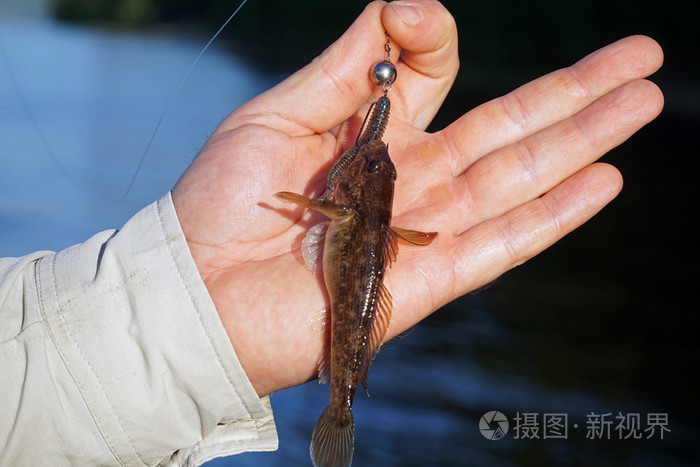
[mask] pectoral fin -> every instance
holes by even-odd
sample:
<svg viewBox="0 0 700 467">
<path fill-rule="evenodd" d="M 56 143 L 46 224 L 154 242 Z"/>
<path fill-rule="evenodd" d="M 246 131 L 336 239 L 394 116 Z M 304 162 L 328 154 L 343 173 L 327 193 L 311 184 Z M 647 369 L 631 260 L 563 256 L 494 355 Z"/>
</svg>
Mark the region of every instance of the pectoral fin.
<svg viewBox="0 0 700 467">
<path fill-rule="evenodd" d="M 310 198 L 297 194 L 289 192 L 277 192 L 274 196 L 284 201 L 290 202 L 309 209 L 318 211 L 332 219 L 339 219 L 352 214 L 353 210 L 346 206 L 336 204 L 329 200 L 316 198 Z"/>
<path fill-rule="evenodd" d="M 315 225 L 308 230 L 306 235 L 302 242 L 302 253 L 306 266 L 311 272 L 316 273 L 320 271 L 322 267 L 322 258 L 323 254 L 325 237 L 330 221 L 326 221 Z"/>
<path fill-rule="evenodd" d="M 424 232 L 401 228 L 392 226 L 391 228 L 399 239 L 403 240 L 411 244 L 419 246 L 427 246 L 437 237 L 438 233 L 436 232 Z"/>
</svg>

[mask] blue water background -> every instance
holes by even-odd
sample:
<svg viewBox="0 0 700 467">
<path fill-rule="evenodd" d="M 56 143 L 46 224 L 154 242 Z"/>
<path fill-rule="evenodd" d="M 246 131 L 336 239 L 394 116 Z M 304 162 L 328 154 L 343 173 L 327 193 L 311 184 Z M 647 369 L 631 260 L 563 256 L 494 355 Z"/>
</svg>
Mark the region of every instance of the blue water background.
<svg viewBox="0 0 700 467">
<path fill-rule="evenodd" d="M 593 296 L 598 292 L 585 279 L 566 285 L 554 271 L 546 283 L 535 278 L 518 286 L 500 282 L 484 292 L 462 298 L 385 347 L 373 365 L 369 379 L 371 398 L 358 395 L 355 405 L 356 435 L 355 465 L 657 465 L 682 464 L 697 456 L 692 447 L 697 431 L 677 412 L 678 402 L 650 398 L 638 380 L 619 370 L 633 360 L 636 369 L 641 354 L 615 347 L 618 325 L 607 322 L 606 310 L 597 310 Z M 34 15 L 9 15 L 9 7 L 0 21 L 0 40 L 10 68 L 0 71 L 0 256 L 17 256 L 41 249 L 58 250 L 86 239 L 99 230 L 118 228 L 141 208 L 162 196 L 173 185 L 219 122 L 234 108 L 279 81 L 282 76 L 262 74 L 215 45 L 199 62 L 170 109 L 130 193 L 122 202 L 114 202 L 126 189 L 152 132 L 175 87 L 208 37 L 166 27 L 138 31 L 60 24 L 48 19 L 39 8 Z M 314 382 L 271 395 L 280 441 L 278 452 L 252 453 L 214 461 L 209 465 L 308 465 L 308 443 L 316 419 L 327 403 L 329 389 Z M 517 413 L 566 413 L 570 419 L 568 439 L 515 440 L 512 431 L 501 441 L 486 440 L 478 431 L 480 417 L 489 410 L 500 410 L 512 420 Z M 586 439 L 586 415 L 590 414 L 669 413 L 671 431 L 665 439 L 619 440 L 613 431 L 610 439 Z M 533 309 L 554 309 L 551 302 L 537 302 L 537 296 L 560 298 L 566 295 L 569 316 L 550 314 L 528 323 Z M 584 314 L 601 329 L 577 334 L 575 327 Z M 604 300 L 616 306 L 626 291 L 611 284 Z M 536 291 L 530 303 L 517 302 L 508 289 Z M 601 340 L 590 342 L 590 335 L 597 332 Z M 568 338 L 557 341 L 561 329 Z"/>
<path fill-rule="evenodd" d="M 122 202 L 116 202 L 126 190 L 161 114 L 184 74 L 208 38 L 189 35 L 180 30 L 154 29 L 148 32 L 59 24 L 42 15 L 5 19 L 0 24 L 0 35 L 6 58 L 0 73 L 0 171 L 0 256 L 19 256 L 38 249 L 56 250 L 84 240 L 101 230 L 119 227 L 136 212 L 170 190 L 211 133 L 231 110 L 273 84 L 275 79 L 252 71 L 240 60 L 213 47 L 198 63 L 173 102 L 156 136 L 132 189 Z"/>
</svg>

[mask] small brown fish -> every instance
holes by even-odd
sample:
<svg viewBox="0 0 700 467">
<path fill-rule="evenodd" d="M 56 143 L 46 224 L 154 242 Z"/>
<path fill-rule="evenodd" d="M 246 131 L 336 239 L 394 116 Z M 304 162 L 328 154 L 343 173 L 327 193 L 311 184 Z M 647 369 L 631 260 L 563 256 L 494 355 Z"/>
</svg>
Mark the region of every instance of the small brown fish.
<svg viewBox="0 0 700 467">
<path fill-rule="evenodd" d="M 380 139 L 383 132 L 373 128 L 371 119 L 369 128 L 364 134 L 374 134 L 369 138 L 357 138 L 361 144 L 350 149 L 334 166 L 329 175 L 329 186 L 321 197 L 313 199 L 289 192 L 276 193 L 276 197 L 322 213 L 331 219 L 326 233 L 323 254 L 323 274 L 330 300 L 331 318 L 330 352 L 326 352 L 319 366 L 319 376 L 322 381 L 330 376 L 331 385 L 329 406 L 322 413 L 313 432 L 310 453 L 314 465 L 318 467 L 347 466 L 351 463 L 353 452 L 354 427 L 352 405 L 358 381 L 367 389 L 367 376 L 370 364 L 380 348 L 391 317 L 392 298 L 383 284 L 384 271 L 396 258 L 397 236 L 413 244 L 429 245 L 437 234 L 420 232 L 390 227 L 396 170 L 389 156 L 386 144 Z M 380 124 L 386 126 L 386 119 L 382 116 Z M 383 109 L 375 109 L 375 115 Z"/>
</svg>

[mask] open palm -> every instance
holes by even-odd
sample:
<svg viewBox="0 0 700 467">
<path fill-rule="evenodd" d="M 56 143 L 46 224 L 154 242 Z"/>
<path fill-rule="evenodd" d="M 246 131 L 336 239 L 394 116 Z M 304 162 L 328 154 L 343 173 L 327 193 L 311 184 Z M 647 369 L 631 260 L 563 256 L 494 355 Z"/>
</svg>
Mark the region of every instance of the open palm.
<svg viewBox="0 0 700 467">
<path fill-rule="evenodd" d="M 448 12 L 437 1 L 413 1 L 414 12 L 403 6 L 375 2 L 370 4 L 345 34 L 316 60 L 271 90 L 242 105 L 223 122 L 173 190 L 174 204 L 192 253 L 242 365 L 260 396 L 314 378 L 324 339 L 319 320 L 328 303 L 322 278 L 306 270 L 299 248 L 306 230 L 324 217 L 277 201 L 272 194 L 284 190 L 315 196 L 323 191 L 327 172 L 334 159 L 352 143 L 368 105 L 379 90 L 370 81 L 368 69 L 384 57 L 385 29 L 392 37 L 392 60 L 397 61 L 398 78 L 389 95 L 393 107 L 385 139 L 398 173 L 394 203 L 394 226 L 440 233 L 429 247 L 402 246 L 398 260 L 387 273 L 386 284 L 394 298 L 394 309 L 387 339 L 407 329 L 447 302 L 498 277 L 502 273 L 532 257 L 590 218 L 618 194 L 622 184 L 619 172 L 611 166 L 593 162 L 654 118 L 663 106 L 660 90 L 643 78 L 659 68 L 663 56 L 656 42 L 644 37 L 629 37 L 598 51 L 573 66 L 538 79 L 505 96 L 475 108 L 437 134 L 423 132 L 445 98 L 458 69 L 456 28 Z"/>
</svg>

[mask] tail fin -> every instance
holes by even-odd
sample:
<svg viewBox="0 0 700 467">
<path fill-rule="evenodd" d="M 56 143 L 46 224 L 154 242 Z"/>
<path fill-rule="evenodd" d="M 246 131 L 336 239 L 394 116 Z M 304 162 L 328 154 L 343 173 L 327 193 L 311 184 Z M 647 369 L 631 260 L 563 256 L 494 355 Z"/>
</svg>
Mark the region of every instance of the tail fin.
<svg viewBox="0 0 700 467">
<path fill-rule="evenodd" d="M 317 423 L 313 433 L 310 449 L 310 456 L 315 467 L 345 467 L 350 466 L 352 460 L 354 437 L 354 423 L 352 413 L 350 408 L 347 409 L 347 413 L 342 417 L 345 420 L 332 418 L 329 414 L 328 406 L 321 415 Z"/>
</svg>

